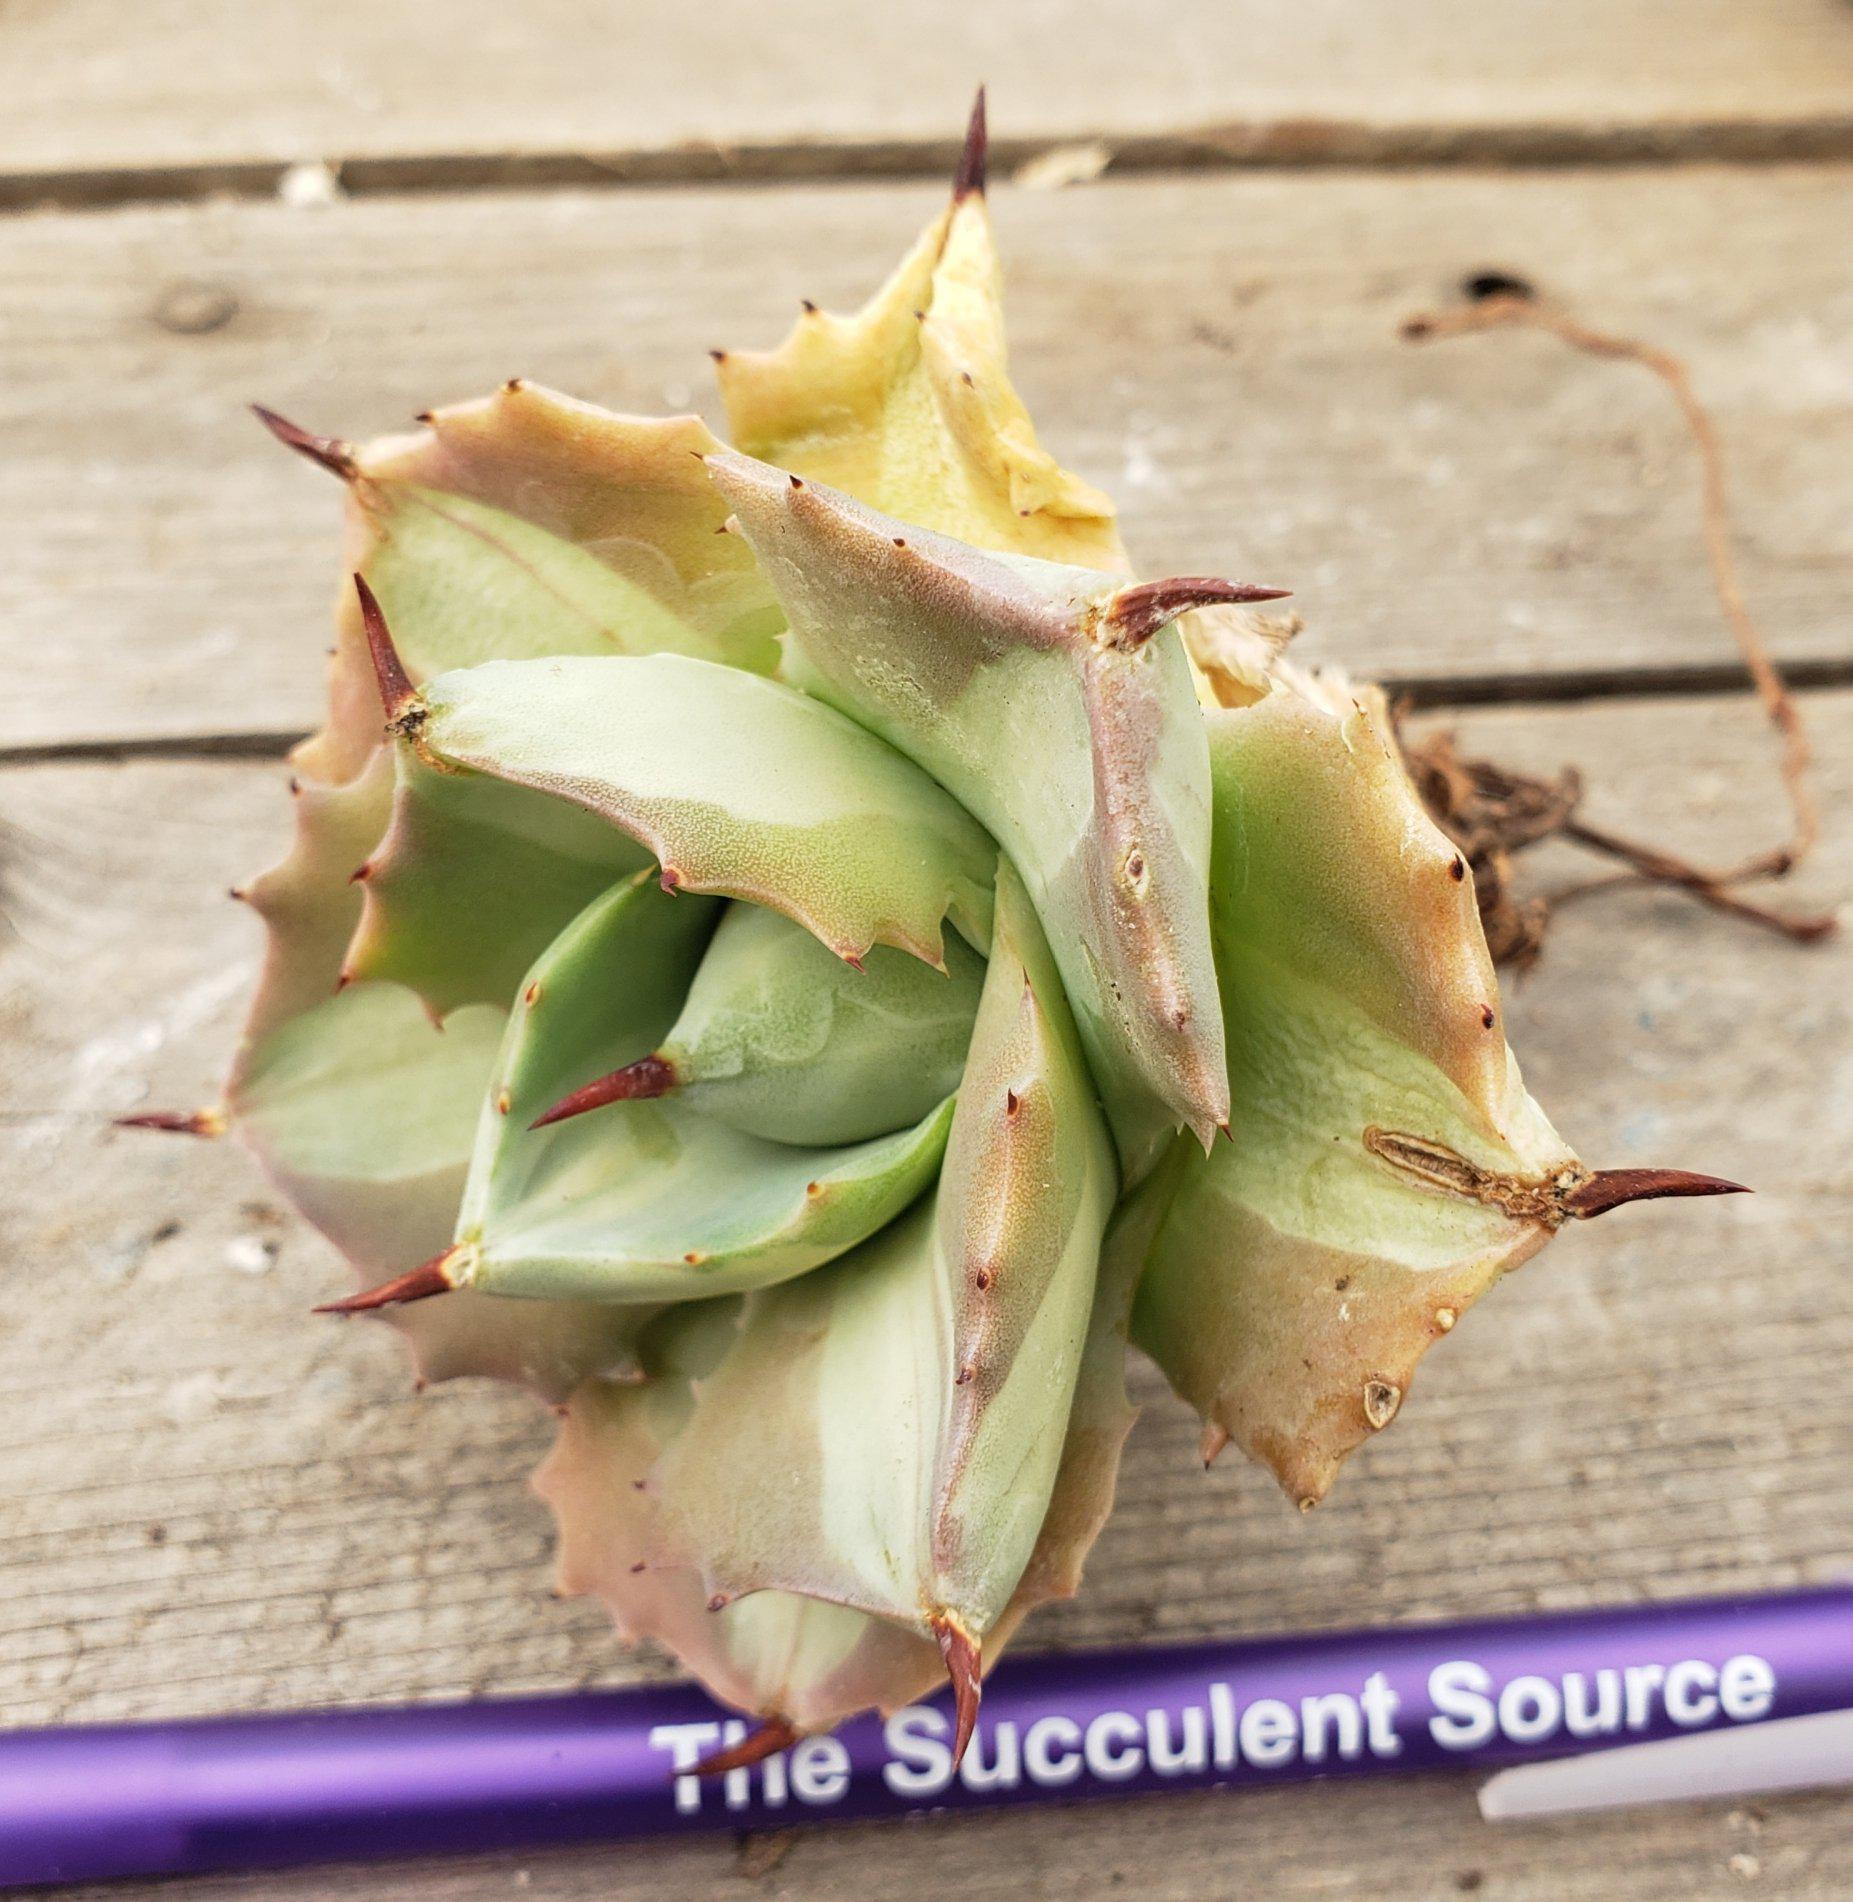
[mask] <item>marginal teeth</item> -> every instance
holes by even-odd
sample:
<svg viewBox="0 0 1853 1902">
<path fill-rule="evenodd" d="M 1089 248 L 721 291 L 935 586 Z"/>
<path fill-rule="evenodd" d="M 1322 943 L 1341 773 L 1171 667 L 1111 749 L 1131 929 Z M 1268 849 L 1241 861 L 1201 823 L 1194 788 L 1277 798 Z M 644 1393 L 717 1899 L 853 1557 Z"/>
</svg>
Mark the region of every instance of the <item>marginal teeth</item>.
<svg viewBox="0 0 1853 1902">
<path fill-rule="evenodd" d="M 1373 1430 L 1380 1430 L 1389 1424 L 1394 1417 L 1401 1403 L 1402 1391 L 1397 1385 L 1383 1380 L 1372 1380 L 1364 1387 L 1363 1404 L 1366 1419 Z"/>
<path fill-rule="evenodd" d="M 337 1301 L 316 1306 L 315 1313 L 353 1314 L 421 1300 L 449 1292 L 468 1279 L 464 1249 L 454 1246 L 393 1280 Z"/>
</svg>

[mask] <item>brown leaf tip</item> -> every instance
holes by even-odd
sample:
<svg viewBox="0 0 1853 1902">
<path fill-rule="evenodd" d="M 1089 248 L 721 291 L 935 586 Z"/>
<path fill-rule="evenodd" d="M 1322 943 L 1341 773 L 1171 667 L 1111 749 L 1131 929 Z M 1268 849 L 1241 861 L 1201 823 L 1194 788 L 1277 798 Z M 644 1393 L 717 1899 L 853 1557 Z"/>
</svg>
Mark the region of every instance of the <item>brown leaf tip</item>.
<svg viewBox="0 0 1853 1902">
<path fill-rule="evenodd" d="M 677 1089 L 679 1080 L 673 1063 L 653 1053 L 602 1076 L 563 1097 L 528 1126 L 534 1131 L 616 1102 L 656 1099 Z"/>
<path fill-rule="evenodd" d="M 313 1311 L 319 1314 L 353 1314 L 428 1298 L 450 1291 L 459 1284 L 452 1278 L 452 1266 L 461 1251 L 454 1246 L 393 1280 L 337 1301 L 317 1306 Z"/>
<path fill-rule="evenodd" d="M 263 405 L 251 404 L 252 412 L 277 441 L 344 480 L 351 480 L 356 472 L 356 458 L 352 445 L 338 438 L 318 435 L 306 430 Z"/>
<path fill-rule="evenodd" d="M 412 712 L 416 691 L 392 640 L 384 614 L 372 589 L 362 575 L 355 574 L 353 579 L 383 709 L 390 723 L 399 724 Z"/>
<path fill-rule="evenodd" d="M 1216 577 L 1186 576 L 1138 584 L 1121 589 L 1109 599 L 1099 614 L 1099 628 L 1108 645 L 1129 649 L 1140 646 L 1183 613 L 1198 607 L 1228 604 L 1248 604 L 1286 598 L 1291 591 L 1261 584 L 1244 584 Z"/>
<path fill-rule="evenodd" d="M 1642 1168 L 1597 1171 L 1563 1196 L 1563 1207 L 1570 1217 L 1587 1220 L 1633 1201 L 1668 1197 L 1708 1196 L 1751 1192 L 1747 1186 L 1725 1179 L 1683 1170 Z"/>
<path fill-rule="evenodd" d="M 227 1122 L 224 1112 L 212 1106 L 188 1112 L 150 1111 L 114 1118 L 114 1126 L 120 1128 L 135 1128 L 182 1134 L 208 1139 L 220 1137 L 226 1132 Z"/>
<path fill-rule="evenodd" d="M 928 1619 L 946 1665 L 954 1694 L 956 1714 L 956 1727 L 953 1762 L 955 1769 L 964 1756 L 974 1732 L 982 1695 L 982 1667 L 979 1643 L 951 1613 L 938 1613 Z"/>
<path fill-rule="evenodd" d="M 957 203 L 973 195 L 983 195 L 986 189 L 988 164 L 988 136 L 985 87 L 980 86 L 976 94 L 953 182 L 953 201 Z"/>
<path fill-rule="evenodd" d="M 799 1740 L 801 1734 L 791 1721 L 781 1716 L 768 1717 L 756 1730 L 739 1741 L 724 1747 L 697 1762 L 694 1773 L 698 1776 L 715 1776 L 737 1769 L 748 1767 L 789 1748 Z"/>
</svg>

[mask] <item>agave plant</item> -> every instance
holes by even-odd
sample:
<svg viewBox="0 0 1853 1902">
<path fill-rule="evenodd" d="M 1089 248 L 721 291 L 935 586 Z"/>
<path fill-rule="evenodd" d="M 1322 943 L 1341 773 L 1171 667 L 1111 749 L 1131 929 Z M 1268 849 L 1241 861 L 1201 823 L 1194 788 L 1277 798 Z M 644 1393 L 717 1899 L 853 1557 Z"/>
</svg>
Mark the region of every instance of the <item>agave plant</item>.
<svg viewBox="0 0 1853 1902">
<path fill-rule="evenodd" d="M 1208 578 L 1134 580 L 1107 501 L 1044 452 L 1006 376 L 979 104 L 951 202 L 857 315 L 805 314 L 774 353 L 715 353 L 735 450 L 697 421 L 621 418 L 520 381 L 365 448 L 266 423 L 348 485 L 350 541 L 328 724 L 298 751 L 294 848 L 244 894 L 269 926 L 269 957 L 221 1107 L 164 1123 L 236 1134 L 371 1285 L 333 1309 L 387 1311 L 429 1378 L 484 1373 L 531 1386 L 563 1415 L 538 1485 L 558 1517 L 564 1588 L 599 1595 L 628 1639 L 657 1638 L 724 1699 L 766 1720 L 749 1753 L 953 1679 L 962 1749 L 987 1665 L 1030 1608 L 1073 1591 L 1115 1486 L 1129 1335 L 1204 1418 L 1206 1458 L 1233 1438 L 1308 1508 L 1350 1451 L 1395 1416 L 1422 1352 L 1565 1222 L 1644 1195 L 1727 1190 L 1705 1176 L 1585 1169 L 1520 1084 L 1465 865 L 1419 806 L 1376 691 L 1294 669 L 1243 616 L 1279 591 Z"/>
</svg>

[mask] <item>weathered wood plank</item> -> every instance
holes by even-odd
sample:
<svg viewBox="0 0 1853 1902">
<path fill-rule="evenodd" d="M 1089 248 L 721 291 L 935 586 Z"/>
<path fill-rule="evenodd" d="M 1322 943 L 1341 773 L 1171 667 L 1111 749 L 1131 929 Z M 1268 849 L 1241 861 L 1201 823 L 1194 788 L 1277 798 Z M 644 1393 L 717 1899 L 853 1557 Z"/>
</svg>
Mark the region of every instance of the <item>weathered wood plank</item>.
<svg viewBox="0 0 1853 1902">
<path fill-rule="evenodd" d="M 915 166 L 955 135 L 973 84 L 988 78 L 1013 150 L 1083 136 L 1177 158 L 1587 154 L 1790 147 L 1813 132 L 1853 135 L 1853 20 L 1830 0 L 1431 0 L 1418 11 L 1345 0 L 1199 0 L 1155 11 L 1132 0 L 1106 0 L 1077 17 L 1053 0 L 1017 7 L 859 7 L 804 0 L 769 10 L 748 0 L 636 0 L 619 10 L 585 0 L 509 6 L 458 0 L 438 33 L 418 0 L 312 6 L 256 0 L 231 11 L 201 0 L 141 4 L 130 23 L 109 0 L 40 0 L 0 14 L 0 65 L 32 79 L 9 89 L 0 172 L 26 191 L 161 189 L 226 179 L 250 186 L 280 160 L 351 160 L 355 183 L 479 178 L 552 158 L 654 173 Z"/>
<path fill-rule="evenodd" d="M 1292 586 L 1311 625 L 1306 650 L 1375 673 L 1469 684 L 1734 665 L 1699 554 L 1692 452 L 1665 393 L 1639 370 L 1577 358 L 1547 339 L 1510 335 L 1418 348 L 1398 339 L 1397 320 L 1490 265 L 1526 273 L 1602 322 L 1687 352 L 1731 454 L 1748 587 L 1782 657 L 1836 667 L 1853 661 L 1853 514 L 1844 503 L 1853 450 L 1853 289 L 1843 242 L 1853 167 L 1624 173 L 1259 176 L 1137 181 L 1060 195 L 1000 192 L 1019 376 L 1053 448 L 1122 498 L 1128 534 L 1149 572 L 1226 570 Z M 242 204 L 0 220 L 0 350 L 11 369 L 0 394 L 0 509 L 11 553 L 0 569 L 0 748 L 288 732 L 313 723 L 336 546 L 333 485 L 278 451 L 243 412 L 256 397 L 323 429 L 362 435 L 520 372 L 622 407 L 653 411 L 708 402 L 704 344 L 772 342 L 804 294 L 844 306 L 864 294 L 939 197 L 932 187 L 377 199 L 318 214 Z M 184 335 L 187 303 L 223 321 Z"/>
<path fill-rule="evenodd" d="M 546 1517 L 519 1481 L 547 1438 L 540 1410 L 503 1392 L 447 1387 L 415 1399 L 384 1334 L 306 1316 L 340 1278 L 325 1249 L 277 1210 L 235 1150 L 111 1132 L 104 1118 L 142 1102 L 204 1101 L 256 948 L 250 919 L 215 895 L 277 841 L 283 814 L 275 768 L 244 762 L 146 762 L 18 767 L 0 774 L 0 813 L 14 830 L 17 943 L 0 958 L 0 1126 L 10 1191 L 0 1212 L 0 1719 L 13 1724 L 516 1690 L 661 1675 L 660 1661 L 620 1657 L 594 1612 L 546 1597 Z M 1030 1642 L 1047 1647 L 1577 1604 L 1819 1580 L 1843 1571 L 1853 1536 L 1843 1450 L 1853 1424 L 1848 1103 L 1853 1103 L 1853 946 L 1802 951 L 1666 897 L 1635 893 L 1571 908 L 1508 1013 L 1533 1086 L 1585 1152 L 1605 1163 L 1672 1161 L 1739 1176 L 1757 1196 L 1630 1213 L 1571 1234 L 1489 1301 L 1427 1365 L 1397 1427 L 1360 1455 L 1328 1507 L 1303 1520 L 1251 1469 L 1197 1469 L 1192 1424 L 1149 1378 L 1115 1517 L 1079 1601 L 1039 1616 Z M 1491 1830 L 1474 1820 L 1467 1784 L 1447 1781 L 1162 1801 L 917 1828 L 822 1829 L 801 1839 L 776 1880 L 808 1898 L 868 1896 L 904 1853 L 912 1881 L 983 1897 L 1107 1893 L 1120 1880 L 1154 1896 L 1487 1894 L 1538 1902 L 1739 1895 L 1748 1855 L 1774 1895 L 1837 1898 L 1853 1883 L 1847 1802 L 1830 1796 Z M 1595 783 L 1590 815 L 1708 855 L 1746 849 L 1782 824 L 1755 714 L 1735 701 L 1670 701 L 1472 715 L 1467 744 L 1536 769 L 1580 761 Z M 736 1894 L 735 1851 L 723 1838 L 635 1852 L 596 1850 L 395 1870 L 377 1891 L 422 1898 L 488 1898 L 520 1881 L 550 1897 Z M 1853 881 L 1853 693 L 1809 695 L 1833 825 L 1796 896 L 1833 903 Z M 352 1892 L 353 1876 L 309 1874 L 172 1887 L 162 1894 L 323 1898 Z"/>
</svg>

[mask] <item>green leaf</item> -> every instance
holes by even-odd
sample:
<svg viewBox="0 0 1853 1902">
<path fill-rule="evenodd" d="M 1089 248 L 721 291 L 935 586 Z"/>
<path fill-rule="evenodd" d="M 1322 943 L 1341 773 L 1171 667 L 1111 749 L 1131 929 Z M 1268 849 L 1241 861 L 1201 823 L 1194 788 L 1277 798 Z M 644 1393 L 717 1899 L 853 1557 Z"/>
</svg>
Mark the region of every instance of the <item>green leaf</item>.
<svg viewBox="0 0 1853 1902">
<path fill-rule="evenodd" d="M 768 1588 L 817 1596 L 930 1633 L 948 1626 L 977 1641 L 998 1624 L 1024 1573 L 1049 1508 L 1093 1306 L 1101 1236 L 1116 1190 L 1113 1161 L 1055 974 L 1027 899 L 1006 864 L 1000 871 L 996 937 L 939 1193 L 831 1268 L 758 1295 L 747 1305 L 736 1342 L 701 1386 L 696 1412 L 661 1465 L 664 1511 L 712 1586 L 730 1596 Z"/>
<path fill-rule="evenodd" d="M 604 1299 L 630 1303 L 689 1299 L 759 1286 L 813 1269 L 860 1242 L 923 1193 L 937 1171 L 952 1113 L 947 1101 L 908 1131 L 846 1148 L 803 1148 L 741 1134 L 673 1101 L 621 1103 L 538 1131 L 529 1127 L 586 1069 L 613 1069 L 646 1053 L 659 1041 L 687 986 L 720 907 L 714 900 L 668 895 L 640 877 L 597 900 L 537 962 L 510 1017 L 459 1217 L 454 1273 L 474 1289 L 507 1295 Z"/>
<path fill-rule="evenodd" d="M 738 1131 L 787 1143 L 823 1145 L 861 1141 L 915 1124 L 957 1090 L 983 981 L 984 962 L 955 934 L 946 938 L 944 973 L 885 945 L 870 950 L 864 970 L 845 964 L 806 931 L 761 906 L 730 905 L 708 947 L 680 1015 L 656 1054 L 674 1075 L 676 1101 Z"/>
<path fill-rule="evenodd" d="M 798 683 L 861 721 L 927 770 L 986 825 L 1016 864 L 1044 923 L 1129 1171 L 1137 1174 L 1180 1121 L 1207 1140 L 1228 1113 L 1222 1030 L 1208 924 L 1209 781 L 1206 748 L 1190 666 L 1169 621 L 1184 598 L 1084 569 L 993 557 L 877 515 L 837 494 L 736 455 L 709 464 L 780 595 L 789 623 L 788 666 Z M 1216 599 L 1230 584 L 1191 582 L 1188 600 Z"/>
<path fill-rule="evenodd" d="M 435 1211 L 454 1209 L 470 1154 L 480 1101 L 492 1070 L 503 1021 L 501 1011 L 473 1005 L 435 1027 L 413 993 L 394 984 L 353 985 L 273 1032 L 251 1053 L 229 1106 L 235 1124 L 291 1200 L 355 1262 L 407 1265 L 402 1235 L 429 1233 Z"/>
<path fill-rule="evenodd" d="M 870 1705 L 893 1710 L 931 1689 L 942 1672 L 937 1646 L 918 1635 L 837 1605 L 786 1593 L 765 1592 L 716 1608 L 697 1567 L 667 1540 L 655 1470 L 696 1409 L 695 1387 L 730 1345 L 740 1312 L 737 1299 L 678 1306 L 643 1337 L 642 1358 L 649 1378 L 640 1384 L 588 1379 L 567 1402 L 556 1443 L 533 1482 L 556 1516 L 559 1534 L 558 1589 L 565 1594 L 595 1593 L 606 1605 L 625 1641 L 659 1640 L 718 1697 L 741 1709 L 810 1730 L 826 1729 Z"/>
<path fill-rule="evenodd" d="M 394 984 L 360 984 L 292 1019 L 252 1046 L 228 1099 L 232 1123 L 281 1190 L 350 1260 L 368 1283 L 443 1250 L 453 1230 L 482 1098 L 495 1057 L 503 1013 L 477 1005 L 455 1013 L 438 1029 L 412 993 Z M 616 1372 L 628 1364 L 631 1338 L 650 1311 L 584 1303 L 507 1303 L 464 1292 L 390 1312 L 389 1319 L 408 1336 L 426 1379 L 478 1374 L 519 1381 L 556 1400 L 591 1374 Z"/>
<path fill-rule="evenodd" d="M 395 747 L 397 781 L 390 826 L 363 870 L 364 906 L 344 965 L 349 978 L 394 980 L 411 986 L 440 1016 L 470 1002 L 508 1005 L 529 966 L 594 897 L 650 864 L 645 848 L 599 817 L 556 797 L 477 772 L 436 769 L 403 740 Z"/>
<path fill-rule="evenodd" d="M 994 848 L 978 824 L 912 763 L 840 714 L 787 687 L 746 673 L 679 656 L 494 662 L 431 680 L 402 717 L 428 758 L 546 791 L 586 808 L 640 840 L 663 864 L 665 881 L 690 890 L 750 899 L 791 916 L 844 958 L 862 958 L 874 943 L 891 944 L 935 964 L 941 963 L 941 919 L 949 916 L 972 944 L 987 943 Z"/>
<path fill-rule="evenodd" d="M 698 418 L 644 419 L 619 416 L 528 383 L 513 383 L 486 398 L 436 411 L 421 430 L 354 450 L 337 443 L 323 449 L 350 481 L 351 569 L 365 574 L 387 615 L 413 680 L 490 659 L 569 654 L 685 653 L 767 674 L 776 669 L 778 616 L 746 550 L 716 532 L 725 516 L 698 459 L 720 445 Z M 351 776 L 377 738 L 380 726 L 363 628 L 344 588 L 331 683 L 331 723 L 297 757 L 306 774 L 331 781 Z"/>
<path fill-rule="evenodd" d="M 1502 1191 L 1544 1185 L 1575 1160 L 1524 1090 L 1500 1029 L 1498 994 L 1464 863 L 1421 809 L 1375 695 L 1333 710 L 1283 688 L 1250 707 L 1208 716 L 1216 811 L 1212 898 L 1229 1048 L 1233 1141 L 1175 1159 L 1176 1189 L 1156 1232 L 1136 1311 L 1135 1336 L 1205 1419 L 1208 1452 L 1232 1437 L 1304 1504 L 1323 1497 L 1345 1455 L 1395 1415 L 1420 1356 L 1490 1284 L 1541 1246 L 1551 1229 Z M 1394 1160 L 1398 1140 L 1460 1159 L 1484 1178 L 1484 1194 L 1454 1193 Z"/>
<path fill-rule="evenodd" d="M 916 1630 L 824 1600 L 771 1589 L 715 1606 L 697 1558 L 673 1537 L 674 1495 L 663 1474 L 664 1459 L 696 1415 L 696 1389 L 730 1350 L 750 1304 L 724 1300 L 679 1306 L 652 1327 L 640 1343 L 646 1381 L 587 1380 L 567 1403 L 556 1444 L 534 1480 L 559 1524 L 559 1590 L 599 1596 L 628 1640 L 660 1640 L 720 1699 L 805 1731 L 826 1729 L 871 1706 L 887 1712 L 917 1699 L 943 1675 L 937 1647 Z M 1077 1591 L 1083 1563 L 1110 1512 L 1121 1449 L 1134 1415 L 1125 1395 L 1127 1312 L 1144 1249 L 1138 1196 L 1117 1214 L 1107 1241 L 1052 1496 L 1033 1550 L 1008 1606 L 985 1637 L 988 1665 L 1035 1606 Z"/>
</svg>

